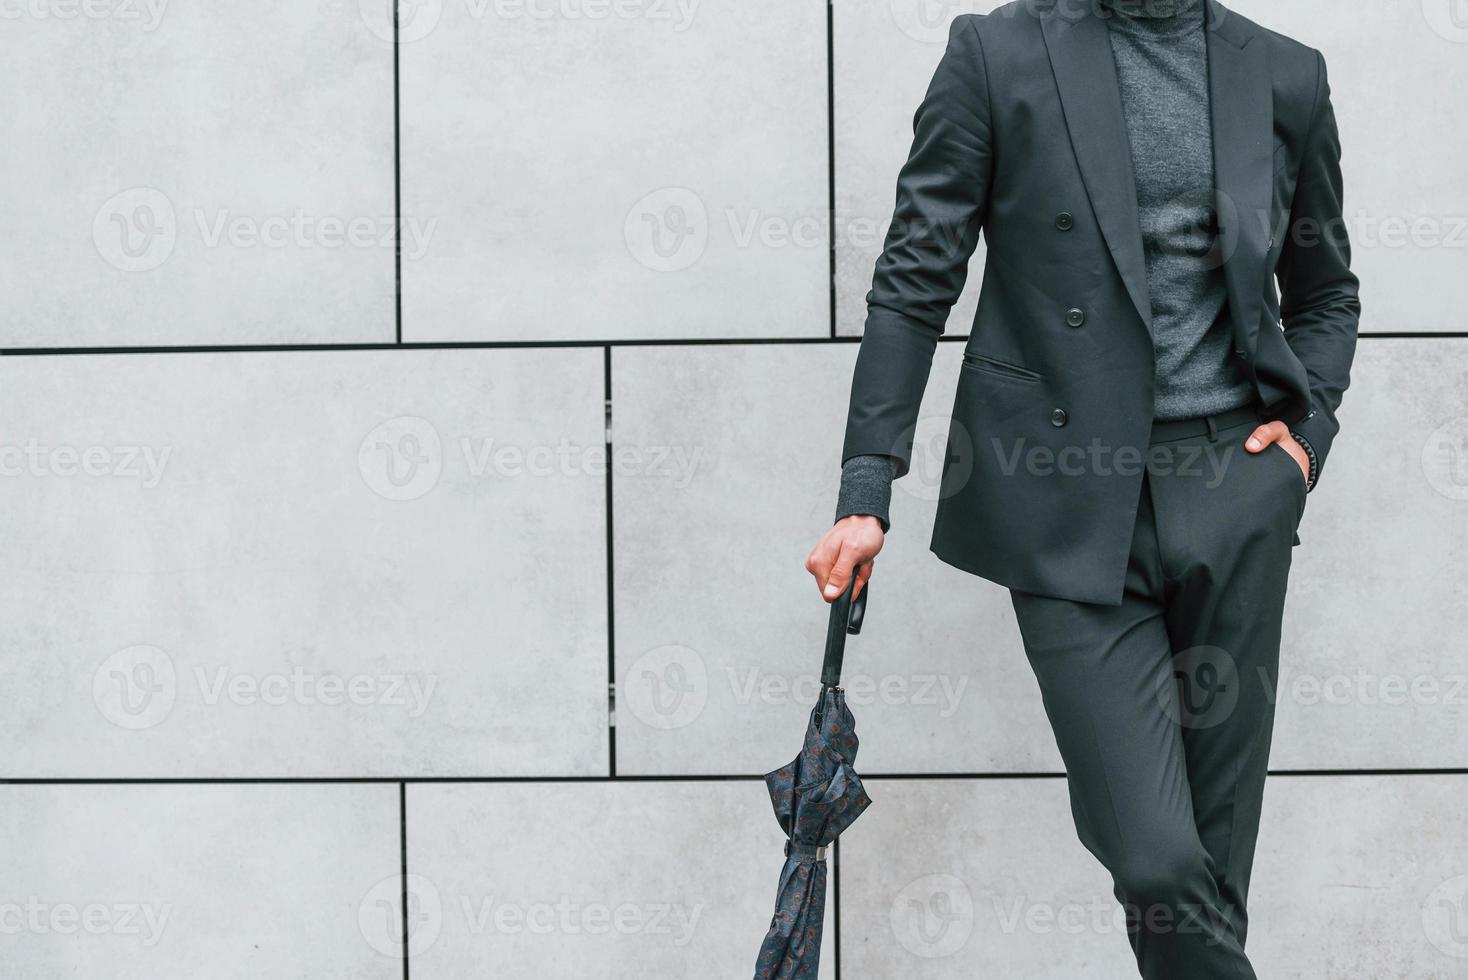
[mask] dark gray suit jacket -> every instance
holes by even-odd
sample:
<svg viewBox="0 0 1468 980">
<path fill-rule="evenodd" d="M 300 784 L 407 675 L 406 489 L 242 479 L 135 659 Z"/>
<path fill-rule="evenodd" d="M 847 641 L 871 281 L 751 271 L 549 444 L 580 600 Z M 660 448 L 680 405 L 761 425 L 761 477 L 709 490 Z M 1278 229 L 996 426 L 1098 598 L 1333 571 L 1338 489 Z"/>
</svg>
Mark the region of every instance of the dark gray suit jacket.
<svg viewBox="0 0 1468 980">
<path fill-rule="evenodd" d="M 981 293 L 957 391 L 931 550 L 946 562 L 1015 589 L 1090 602 L 1118 604 L 1143 477 L 1131 454 L 1146 452 L 1152 422 L 1154 361 L 1144 256 L 1124 115 L 1106 25 L 1089 0 L 1018 1 L 984 15 L 961 15 L 914 123 L 915 140 L 898 182 L 895 214 L 868 298 L 868 316 L 853 381 L 843 457 L 883 453 L 897 458 L 899 476 L 909 467 L 913 431 L 938 337 L 961 290 L 981 230 L 988 246 Z M 1312 444 L 1322 469 L 1338 427 L 1335 413 L 1348 383 L 1360 309 L 1342 210 L 1339 142 L 1322 55 L 1208 0 L 1206 29 L 1220 244 L 1235 346 L 1271 416 L 1288 423 Z M 1060 467 L 1031 465 L 1049 455 Z"/>
</svg>

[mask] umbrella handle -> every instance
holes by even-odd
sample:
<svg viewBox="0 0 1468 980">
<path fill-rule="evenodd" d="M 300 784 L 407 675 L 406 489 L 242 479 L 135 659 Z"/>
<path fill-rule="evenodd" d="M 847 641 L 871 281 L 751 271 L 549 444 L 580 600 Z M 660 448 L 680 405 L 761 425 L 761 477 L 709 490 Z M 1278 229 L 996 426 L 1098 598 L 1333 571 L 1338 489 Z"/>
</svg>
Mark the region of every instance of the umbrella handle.
<svg viewBox="0 0 1468 980">
<path fill-rule="evenodd" d="M 854 573 L 846 590 L 830 604 L 830 610 L 822 673 L 822 686 L 834 687 L 839 685 L 845 649 L 846 634 L 860 634 L 870 588 L 869 582 L 853 602 L 852 595 L 857 580 Z"/>
</svg>

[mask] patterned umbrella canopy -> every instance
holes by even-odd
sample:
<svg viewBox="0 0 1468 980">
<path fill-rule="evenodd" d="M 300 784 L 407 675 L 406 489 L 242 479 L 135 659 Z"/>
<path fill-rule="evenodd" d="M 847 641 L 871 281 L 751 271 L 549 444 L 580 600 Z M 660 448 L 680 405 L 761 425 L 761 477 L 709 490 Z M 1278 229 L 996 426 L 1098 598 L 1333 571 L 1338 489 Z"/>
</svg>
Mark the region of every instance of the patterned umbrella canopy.
<svg viewBox="0 0 1468 980">
<path fill-rule="evenodd" d="M 854 719 L 838 684 L 845 633 L 859 631 L 865 591 L 853 612 L 849 592 L 833 604 L 820 700 L 813 708 L 801 752 L 789 764 L 764 776 L 777 818 L 788 839 L 777 892 L 776 909 L 757 961 L 754 980 L 815 980 L 818 970 L 827 878 L 826 849 L 872 803 L 853 767 L 858 747 Z"/>
</svg>

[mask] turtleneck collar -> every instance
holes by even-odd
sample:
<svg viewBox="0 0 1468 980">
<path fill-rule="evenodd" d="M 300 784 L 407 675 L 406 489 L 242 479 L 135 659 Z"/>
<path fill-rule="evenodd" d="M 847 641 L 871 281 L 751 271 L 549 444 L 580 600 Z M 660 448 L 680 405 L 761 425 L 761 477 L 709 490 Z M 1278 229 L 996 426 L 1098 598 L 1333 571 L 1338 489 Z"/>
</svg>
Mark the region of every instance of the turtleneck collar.
<svg viewBox="0 0 1468 980">
<path fill-rule="evenodd" d="M 1112 12 L 1123 16 L 1150 19 L 1168 18 L 1200 11 L 1203 5 L 1203 0 L 1099 0 L 1101 6 Z"/>
<path fill-rule="evenodd" d="M 1205 22 L 1205 0 L 1099 0 L 1098 12 L 1112 29 L 1119 29 L 1131 34 L 1156 38 L 1170 38 L 1180 36 L 1202 27 Z"/>
</svg>

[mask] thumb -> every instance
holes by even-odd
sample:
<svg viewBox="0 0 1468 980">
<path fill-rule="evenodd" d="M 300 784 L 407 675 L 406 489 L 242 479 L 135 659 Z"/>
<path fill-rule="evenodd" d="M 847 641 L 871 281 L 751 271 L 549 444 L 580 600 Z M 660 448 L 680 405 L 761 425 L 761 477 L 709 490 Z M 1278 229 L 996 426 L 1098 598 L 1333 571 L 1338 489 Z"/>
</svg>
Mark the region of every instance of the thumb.
<svg viewBox="0 0 1468 980">
<path fill-rule="evenodd" d="M 851 579 L 854 564 L 849 549 L 844 548 L 838 556 L 828 577 L 826 585 L 823 591 L 823 595 L 827 600 L 832 600 L 840 596 L 846 589 Z"/>
<path fill-rule="evenodd" d="M 1280 441 L 1289 431 L 1287 426 L 1277 420 L 1256 427 L 1246 442 L 1246 449 L 1252 452 L 1258 452 L 1270 444 Z"/>
</svg>

